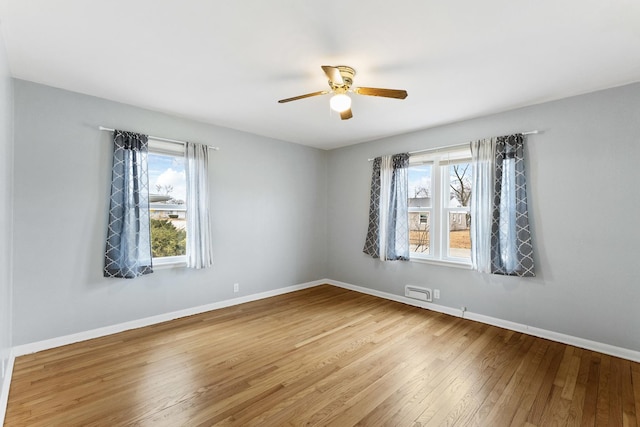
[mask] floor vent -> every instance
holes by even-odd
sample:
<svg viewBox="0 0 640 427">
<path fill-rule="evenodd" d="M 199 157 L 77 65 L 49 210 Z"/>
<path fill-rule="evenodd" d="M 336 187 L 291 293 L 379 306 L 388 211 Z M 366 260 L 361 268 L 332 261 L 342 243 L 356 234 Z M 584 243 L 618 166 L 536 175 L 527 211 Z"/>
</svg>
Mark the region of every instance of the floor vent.
<svg viewBox="0 0 640 427">
<path fill-rule="evenodd" d="M 412 285 L 405 285 L 405 296 L 411 298 L 424 301 L 431 302 L 432 300 L 432 290 L 428 288 L 425 288 Z"/>
</svg>

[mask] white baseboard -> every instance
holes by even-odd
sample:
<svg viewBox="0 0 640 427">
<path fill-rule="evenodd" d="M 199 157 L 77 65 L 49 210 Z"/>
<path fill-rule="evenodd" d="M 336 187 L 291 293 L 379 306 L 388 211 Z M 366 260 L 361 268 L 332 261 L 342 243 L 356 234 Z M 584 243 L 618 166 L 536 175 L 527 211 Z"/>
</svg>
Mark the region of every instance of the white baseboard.
<svg viewBox="0 0 640 427">
<path fill-rule="evenodd" d="M 470 312 L 466 312 L 464 318 L 488 324 L 542 338 L 605 354 L 629 360 L 636 362 L 640 362 L 640 352 L 633 350 L 573 336 L 518 323 L 508 321 Z"/>
<path fill-rule="evenodd" d="M 517 323 L 467 311 L 464 313 L 460 310 L 445 306 L 412 299 L 402 296 L 329 279 L 323 279 L 265 292 L 204 305 L 100 328 L 55 338 L 13 347 L 11 365 L 7 371 L 12 372 L 13 358 L 19 356 L 121 332 L 196 314 L 275 296 L 324 284 L 328 284 L 366 294 L 459 317 L 535 336 L 570 345 L 634 361 L 640 363 L 640 352 L 611 345 Z M 0 400 L 0 409 L 3 407 Z M 6 386 L 8 395 L 8 383 Z"/>
<path fill-rule="evenodd" d="M 4 421 L 6 413 L 11 382 L 15 357 L 12 350 L 10 351 L 7 363 L 5 370 L 5 377 L 2 385 L 0 391 L 0 425 L 4 425 Z"/>
<path fill-rule="evenodd" d="M 149 317 L 90 330 L 64 336 L 16 346 L 13 347 L 13 355 L 16 357 L 58 347 L 83 341 L 156 324 L 209 311 L 258 300 L 316 286 L 327 283 L 324 279 L 301 284 L 231 299 Z"/>
<path fill-rule="evenodd" d="M 397 295 L 354 285 L 329 279 L 327 279 L 321 282 L 382 298 L 428 309 L 434 311 L 443 313 L 491 325 L 566 344 L 637 362 L 640 362 L 640 352 L 633 350 L 602 343 L 522 324 L 508 321 L 488 316 L 467 311 L 466 312 L 448 307 L 420 301 Z"/>
<path fill-rule="evenodd" d="M 461 311 L 459 310 L 444 306 L 427 302 L 389 293 L 346 283 L 329 279 L 327 279 L 323 282 L 335 286 L 374 296 L 423 308 L 447 314 L 454 316 L 461 317 Z"/>
</svg>

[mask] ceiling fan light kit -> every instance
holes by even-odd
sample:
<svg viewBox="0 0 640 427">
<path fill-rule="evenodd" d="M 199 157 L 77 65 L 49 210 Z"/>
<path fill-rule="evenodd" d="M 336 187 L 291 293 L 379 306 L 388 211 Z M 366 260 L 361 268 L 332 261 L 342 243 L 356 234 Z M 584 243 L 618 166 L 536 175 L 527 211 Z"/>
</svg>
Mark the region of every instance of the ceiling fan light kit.
<svg viewBox="0 0 640 427">
<path fill-rule="evenodd" d="M 351 98 L 347 95 L 343 93 L 338 93 L 333 96 L 330 100 L 330 105 L 331 109 L 335 111 L 340 113 L 345 111 L 351 108 Z"/>
<path fill-rule="evenodd" d="M 331 93 L 334 94 L 330 100 L 330 106 L 332 110 L 339 112 L 342 120 L 347 120 L 353 117 L 351 110 L 351 98 L 346 94 L 350 92 L 361 95 L 385 97 L 399 99 L 405 99 L 408 93 L 404 90 L 375 88 L 357 87 L 352 89 L 353 79 L 356 73 L 352 67 L 346 66 L 322 66 L 322 68 L 328 78 L 328 83 L 331 89 L 330 91 L 320 91 L 284 99 L 277 101 L 280 103 L 284 103 L 315 96 Z"/>
</svg>

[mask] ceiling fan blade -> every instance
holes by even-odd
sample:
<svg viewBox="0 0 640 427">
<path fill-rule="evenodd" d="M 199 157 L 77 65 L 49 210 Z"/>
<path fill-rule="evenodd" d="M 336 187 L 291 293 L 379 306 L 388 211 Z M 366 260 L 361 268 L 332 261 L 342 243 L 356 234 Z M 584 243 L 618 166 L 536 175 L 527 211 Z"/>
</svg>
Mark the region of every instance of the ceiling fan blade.
<svg viewBox="0 0 640 427">
<path fill-rule="evenodd" d="M 315 96 L 322 95 L 329 93 L 328 91 L 317 91 L 319 92 L 315 92 L 302 95 L 290 98 L 283 99 L 278 101 L 278 103 L 284 103 L 293 101 L 306 98 Z"/>
<path fill-rule="evenodd" d="M 340 116 L 342 120 L 347 120 L 353 117 L 353 115 L 351 109 L 349 109 L 340 113 Z"/>
<path fill-rule="evenodd" d="M 405 90 L 388 89 L 374 88 L 362 87 L 354 88 L 354 92 L 361 95 L 376 96 L 392 98 L 401 99 L 405 99 L 408 95 Z"/>
<path fill-rule="evenodd" d="M 339 86 L 343 86 L 344 85 L 344 81 L 341 74 L 339 69 L 335 67 L 331 66 L 326 66 L 326 65 L 321 67 L 331 82 L 335 85 Z"/>
</svg>

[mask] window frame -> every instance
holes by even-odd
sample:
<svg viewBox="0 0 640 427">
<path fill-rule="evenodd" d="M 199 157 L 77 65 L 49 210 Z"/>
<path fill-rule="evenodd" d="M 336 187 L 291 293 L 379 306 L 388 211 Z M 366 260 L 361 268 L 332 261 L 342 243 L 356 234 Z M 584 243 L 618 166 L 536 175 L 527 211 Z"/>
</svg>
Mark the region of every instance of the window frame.
<svg viewBox="0 0 640 427">
<path fill-rule="evenodd" d="M 409 167 L 417 166 L 425 164 L 431 164 L 431 193 L 432 199 L 431 208 L 409 208 L 409 212 L 430 211 L 430 220 L 429 253 L 410 252 L 410 260 L 412 261 L 470 269 L 472 259 L 450 256 L 450 226 L 449 221 L 450 213 L 456 211 L 470 212 L 469 206 L 463 207 L 450 207 L 450 165 L 461 163 L 471 163 L 471 154 L 470 147 L 450 147 L 411 155 L 409 161 Z"/>
<path fill-rule="evenodd" d="M 157 140 L 149 137 L 148 142 L 148 154 L 157 154 L 184 158 L 185 154 L 185 146 L 182 144 Z M 187 263 L 187 256 L 185 252 L 185 255 L 161 257 L 152 257 L 152 264 L 153 268 L 161 268 L 186 267 Z M 176 211 L 185 213 L 185 222 L 187 209 L 186 205 L 179 205 L 175 204 L 169 205 L 149 202 L 149 209 L 150 215 L 152 210 L 159 211 Z M 189 237 L 187 232 L 187 241 Z"/>
</svg>

